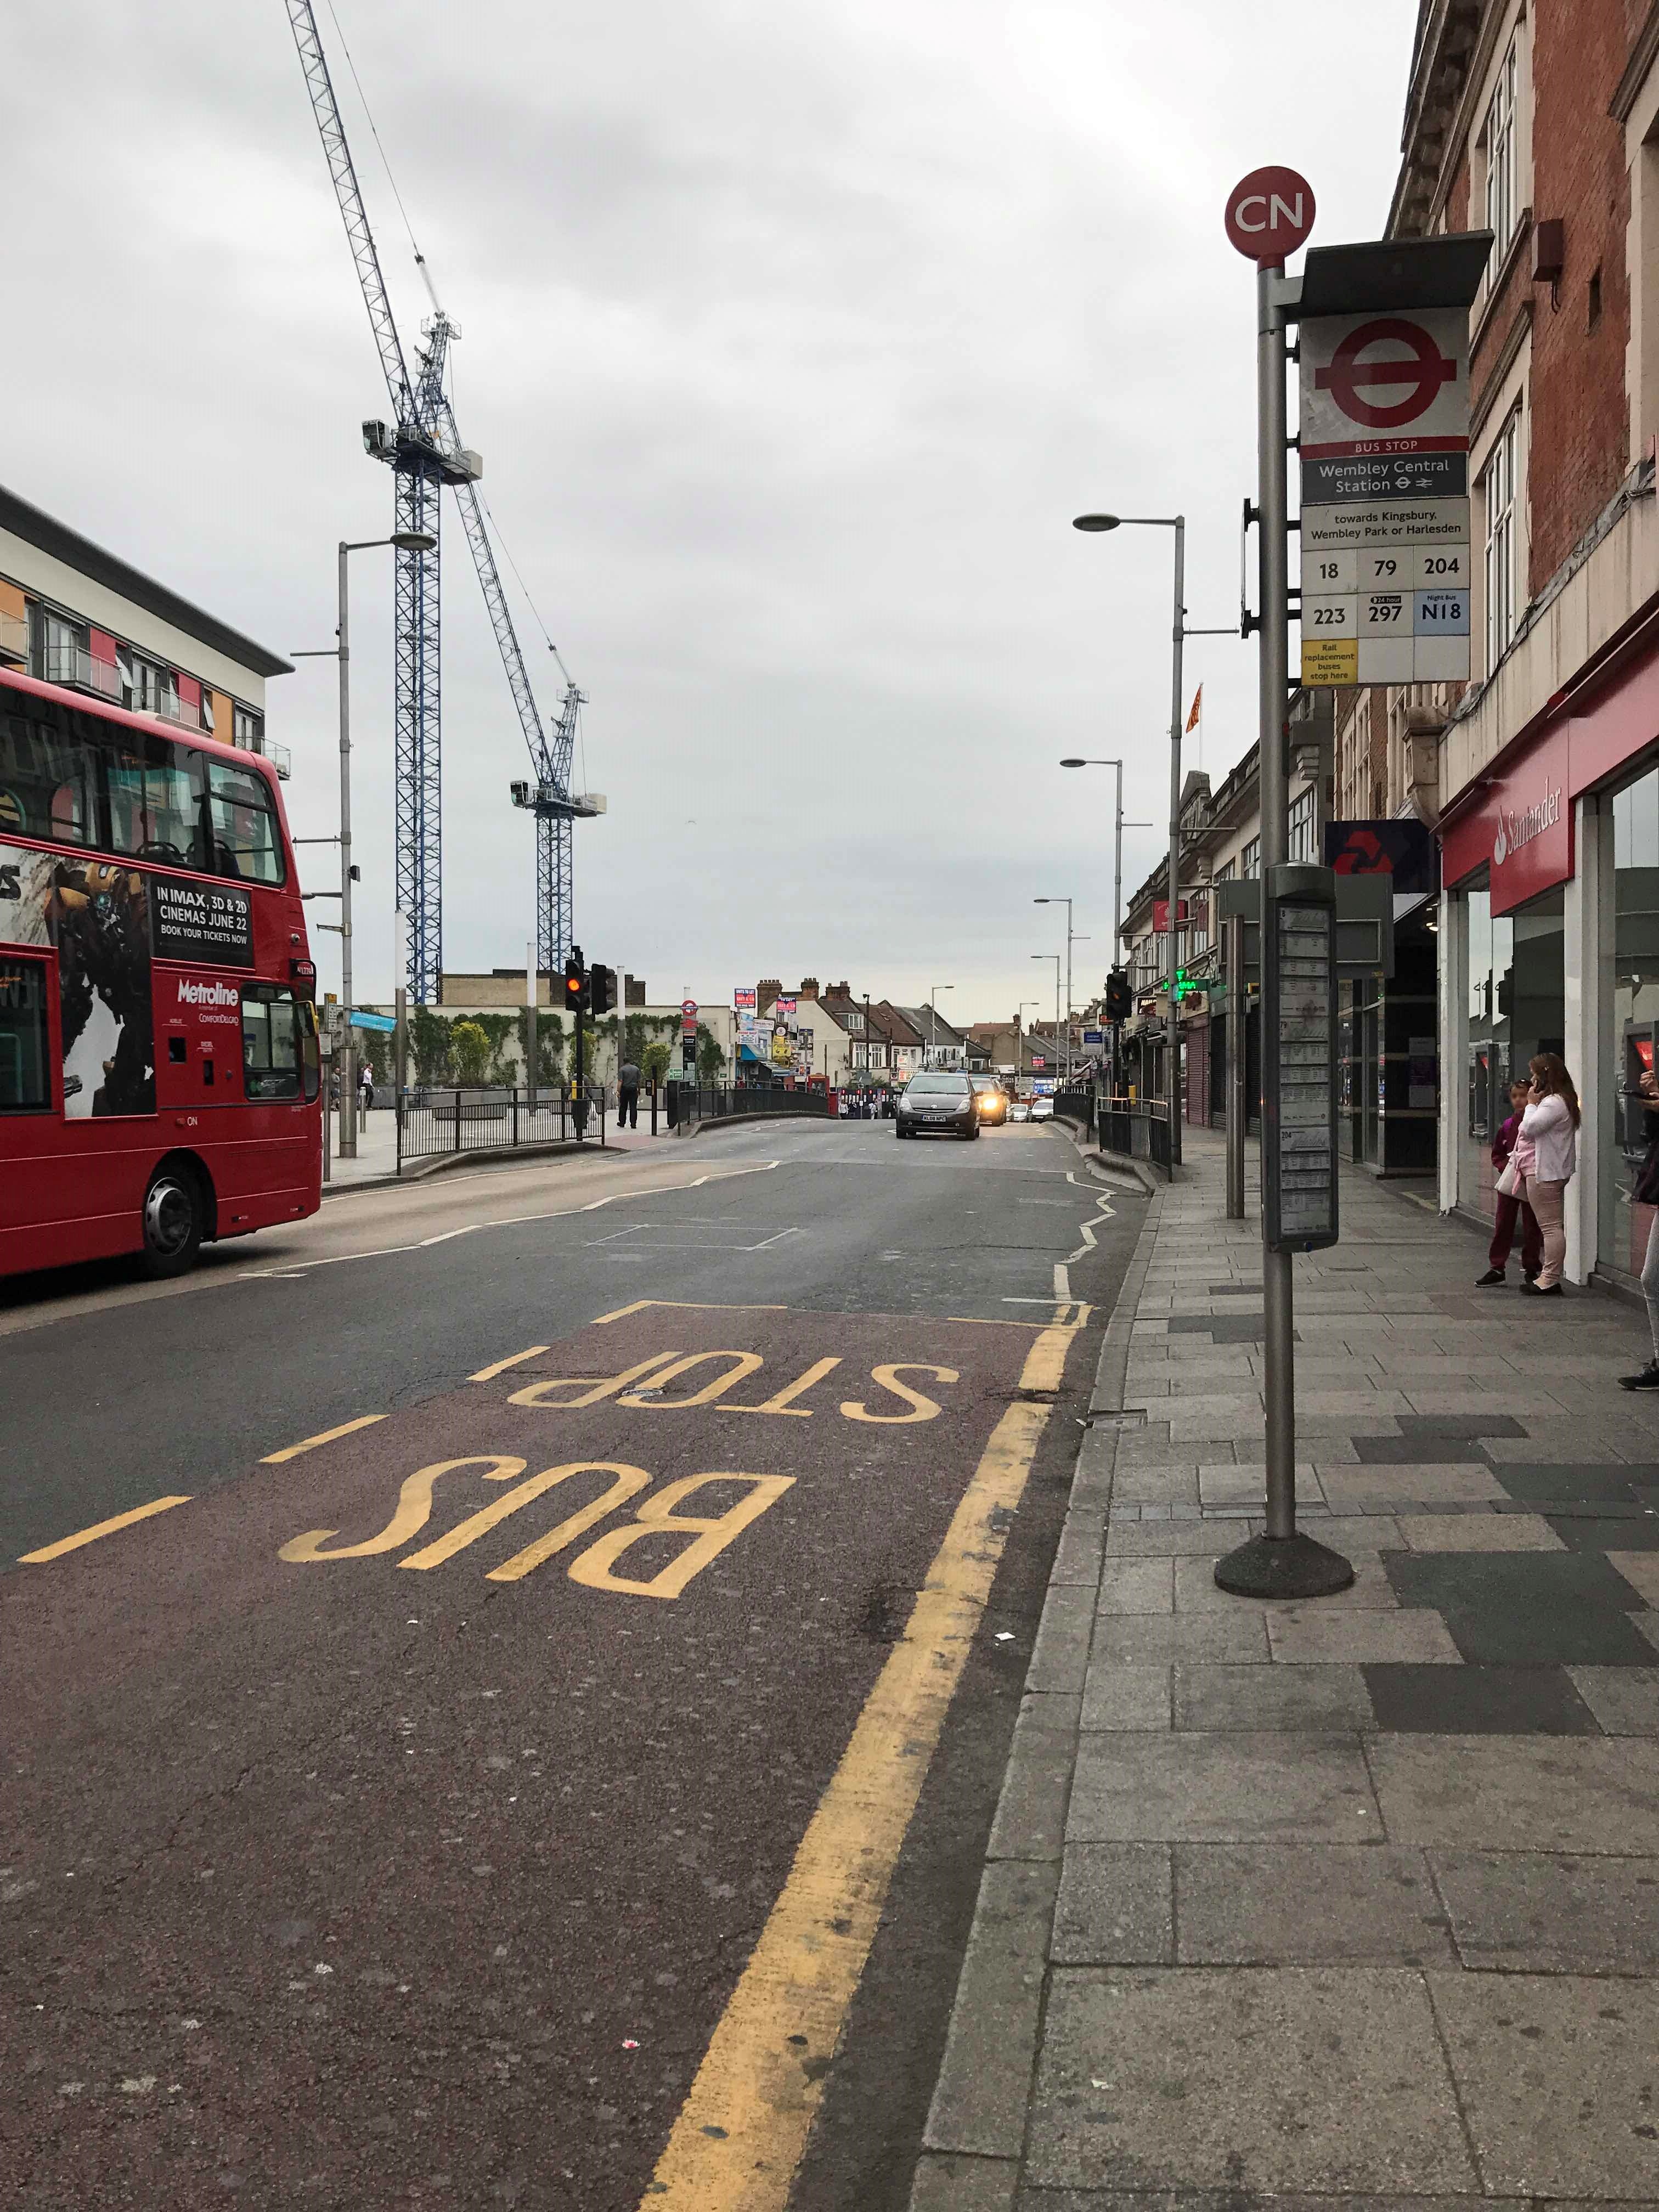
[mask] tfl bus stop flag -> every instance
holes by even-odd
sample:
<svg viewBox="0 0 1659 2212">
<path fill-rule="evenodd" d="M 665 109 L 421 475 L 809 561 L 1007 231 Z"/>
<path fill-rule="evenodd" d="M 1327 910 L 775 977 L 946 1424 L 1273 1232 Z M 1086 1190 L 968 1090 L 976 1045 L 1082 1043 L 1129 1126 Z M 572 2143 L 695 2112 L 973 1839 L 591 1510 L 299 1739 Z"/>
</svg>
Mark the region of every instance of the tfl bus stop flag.
<svg viewBox="0 0 1659 2212">
<path fill-rule="evenodd" d="M 1302 683 L 1310 685 L 1398 684 L 1466 678 L 1469 673 L 1468 319 L 1465 307 L 1317 315 L 1300 326 Z"/>
</svg>

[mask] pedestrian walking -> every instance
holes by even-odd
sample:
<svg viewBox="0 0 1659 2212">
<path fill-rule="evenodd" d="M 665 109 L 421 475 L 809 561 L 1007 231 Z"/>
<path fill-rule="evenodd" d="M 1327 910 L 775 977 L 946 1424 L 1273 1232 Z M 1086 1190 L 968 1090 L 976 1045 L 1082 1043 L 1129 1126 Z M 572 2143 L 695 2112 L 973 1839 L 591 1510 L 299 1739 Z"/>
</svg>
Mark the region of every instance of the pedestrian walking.
<svg viewBox="0 0 1659 2212">
<path fill-rule="evenodd" d="M 1524 1295 L 1561 1297 L 1560 1279 L 1565 1255 L 1564 1201 L 1565 1188 L 1576 1169 L 1576 1139 L 1581 1115 L 1577 1091 L 1563 1059 L 1552 1053 L 1535 1054 L 1528 1065 L 1530 1088 L 1510 1164 L 1516 1170 L 1515 1194 L 1535 1213 L 1542 1234 L 1543 1265 L 1536 1281 L 1523 1280 L 1519 1288 Z"/>
<path fill-rule="evenodd" d="M 618 1102 L 617 1127 L 638 1127 L 638 1097 L 641 1077 L 640 1066 L 630 1057 L 623 1060 L 618 1071 Z"/>
<path fill-rule="evenodd" d="M 362 1116 L 366 1121 L 374 1103 L 374 1081 L 372 1067 L 366 1063 L 362 1072 L 360 1085 L 360 1105 Z"/>
<path fill-rule="evenodd" d="M 1524 1280 L 1535 1280 L 1542 1267 L 1542 1237 L 1535 1213 L 1514 1191 L 1517 1175 L 1510 1167 L 1519 1134 L 1522 1115 L 1531 1095 L 1528 1084 L 1518 1080 L 1510 1085 L 1510 1114 L 1501 1127 L 1491 1147 L 1491 1159 L 1501 1174 L 1497 1186 L 1494 1232 L 1489 1252 L 1489 1270 L 1478 1280 L 1477 1287 L 1502 1285 L 1518 1221 L 1522 1231 L 1522 1261 Z"/>
<path fill-rule="evenodd" d="M 1654 1358 L 1637 1373 L 1618 1378 L 1626 1390 L 1659 1389 L 1659 1210 L 1656 1210 L 1650 1224 L 1640 1282 L 1646 1304 L 1654 1349 Z M 1650 1071 L 1640 1076 L 1638 1093 L 1642 1102 L 1648 1148 L 1632 1192 L 1632 1203 L 1659 1208 L 1659 1077 Z"/>
</svg>

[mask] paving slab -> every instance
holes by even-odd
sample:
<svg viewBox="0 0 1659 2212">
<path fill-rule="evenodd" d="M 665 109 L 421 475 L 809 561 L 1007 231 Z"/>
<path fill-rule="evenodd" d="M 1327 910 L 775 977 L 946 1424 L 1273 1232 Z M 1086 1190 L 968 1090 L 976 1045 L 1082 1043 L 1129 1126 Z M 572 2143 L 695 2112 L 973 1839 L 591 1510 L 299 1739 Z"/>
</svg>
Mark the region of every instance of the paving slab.
<svg viewBox="0 0 1659 2212">
<path fill-rule="evenodd" d="M 1085 1735 L 1080 1739 L 1067 1822 L 1066 1841 L 1315 1841 L 1381 1844 L 1383 1832 L 1364 1759 L 1353 1736 L 1284 1731 Z"/>
<path fill-rule="evenodd" d="M 1090 1665 L 1082 1701 L 1081 1727 L 1087 1731 L 1167 1731 L 1171 1724 L 1170 1668 L 1167 1665 L 1119 1665 L 1097 1661 Z"/>
<path fill-rule="evenodd" d="M 1379 1662 L 1459 1665 L 1460 1651 L 1439 1614 L 1427 1609 L 1383 1611 L 1320 1609 L 1324 1601 L 1301 1605 L 1264 1608 L 1266 1628 L 1274 1662 L 1279 1665 L 1361 1665 Z"/>
<path fill-rule="evenodd" d="M 1501 1514 L 1471 1513 L 1403 1515 L 1397 1516 L 1401 1540 L 1410 1550 L 1426 1553 L 1556 1551 L 1565 1548 L 1559 1536 L 1539 1515 L 1527 1513 Z"/>
<path fill-rule="evenodd" d="M 1614 1984 L 1589 1978 L 1433 1972 L 1429 1984 L 1486 2188 L 1541 2197 L 1652 2199 L 1659 2189 L 1659 1984 L 1629 1980 Z"/>
<path fill-rule="evenodd" d="M 1636 1591 L 1644 1607 L 1659 1609 L 1659 1555 L 1653 1551 L 1619 1550 L 1610 1549 L 1607 1553 L 1608 1563 Z"/>
<path fill-rule="evenodd" d="M 1098 1613 L 1171 1613 L 1174 1609 L 1174 1561 L 1170 1559 L 1125 1559 L 1115 1558 L 1106 1562 L 1099 1585 Z"/>
<path fill-rule="evenodd" d="M 1137 1462 L 1121 1462 L 1114 1480 L 1113 1503 L 1115 1508 L 1134 1504 L 1184 1503 L 1199 1503 L 1199 1471 L 1196 1463 L 1164 1466 Z"/>
<path fill-rule="evenodd" d="M 1055 1970 L 1031 2119 L 1026 2178 L 1047 2185 L 1231 2190 L 1236 2192 L 1456 2191 L 1478 2188 L 1421 1975 L 1407 1970 L 1279 1968 L 1247 1973 L 1195 1968 L 1176 1970 Z"/>
<path fill-rule="evenodd" d="M 1508 1972 L 1637 1975 L 1659 1974 L 1659 1856 L 1619 1858 L 1557 1853 L 1435 1850 L 1428 1854 L 1460 1956 L 1466 1967 Z"/>
<path fill-rule="evenodd" d="M 1395 1847 L 1176 1844 L 1173 1849 L 1179 1963 L 1204 1965 L 1453 1965 L 1455 1961 L 1449 1926 L 1422 1851 Z"/>
<path fill-rule="evenodd" d="M 1599 1733 L 1596 1718 L 1565 1668 L 1413 1664 L 1367 1664 L 1363 1670 L 1378 1727 L 1385 1730 L 1410 1730 L 1456 1736 L 1467 1734 L 1589 1735 Z"/>
<path fill-rule="evenodd" d="M 1315 1453 L 1325 1497 L 1334 1510 L 1370 1504 L 1434 1502 L 1486 1503 L 1508 1496 L 1497 1474 L 1489 1468 L 1465 1462 L 1420 1460 L 1385 1465 L 1334 1467 Z"/>
<path fill-rule="evenodd" d="M 1659 1735 L 1659 1668 L 1574 1666 L 1567 1669 L 1580 1695 L 1607 1735 Z"/>
<path fill-rule="evenodd" d="M 1170 1846 L 1164 1844 L 1076 1844 L 1066 1847 L 1054 1915 L 1050 1957 L 1056 1965 L 1170 1964 L 1174 1962 L 1174 1922 Z"/>
<path fill-rule="evenodd" d="M 1389 1841 L 1431 1845 L 1553 1850 L 1622 1856 L 1643 1848 L 1659 1830 L 1659 1745 L 1636 1737 L 1620 1740 L 1529 1736 L 1431 1737 L 1401 1733 L 1380 1735 L 1368 1742 L 1368 1760 Z"/>
<path fill-rule="evenodd" d="M 1378 1724 L 1361 1669 L 1352 1666 L 1298 1666 L 1212 1665 L 1181 1663 L 1173 1671 L 1173 1723 L 1180 1730 L 1295 1730 L 1321 1733 L 1373 1729 Z"/>
<path fill-rule="evenodd" d="M 1127 1665 L 1165 1664 L 1182 1660 L 1224 1663 L 1267 1663 L 1269 1655 L 1267 1631 L 1259 1608 L 1243 1607 L 1237 1613 L 1193 1612 L 1169 1614 L 1101 1613 L 1095 1632 L 1092 1656 L 1102 1663 Z"/>
</svg>

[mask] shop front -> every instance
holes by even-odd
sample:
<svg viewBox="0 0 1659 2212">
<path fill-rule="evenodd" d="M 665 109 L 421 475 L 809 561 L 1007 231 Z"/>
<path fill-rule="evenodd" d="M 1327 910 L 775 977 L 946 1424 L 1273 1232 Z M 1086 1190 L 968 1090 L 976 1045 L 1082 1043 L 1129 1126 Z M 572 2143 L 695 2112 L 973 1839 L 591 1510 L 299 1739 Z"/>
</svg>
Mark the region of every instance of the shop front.
<svg viewBox="0 0 1659 2212">
<path fill-rule="evenodd" d="M 1582 1096 L 1578 1171 L 1566 1194 L 1567 1275 L 1581 1284 L 1595 1275 L 1628 1285 L 1640 1272 L 1652 1215 L 1630 1197 L 1650 1133 L 1639 1089 L 1659 1049 L 1659 647 L 1601 678 L 1569 690 L 1536 729 L 1504 751 L 1448 811 L 1443 828 L 1440 1028 L 1444 1080 L 1440 1136 L 1440 1204 L 1487 1220 L 1493 1209 L 1492 1138 L 1511 1109 L 1509 1091 L 1540 1052 L 1562 1055 Z"/>
</svg>

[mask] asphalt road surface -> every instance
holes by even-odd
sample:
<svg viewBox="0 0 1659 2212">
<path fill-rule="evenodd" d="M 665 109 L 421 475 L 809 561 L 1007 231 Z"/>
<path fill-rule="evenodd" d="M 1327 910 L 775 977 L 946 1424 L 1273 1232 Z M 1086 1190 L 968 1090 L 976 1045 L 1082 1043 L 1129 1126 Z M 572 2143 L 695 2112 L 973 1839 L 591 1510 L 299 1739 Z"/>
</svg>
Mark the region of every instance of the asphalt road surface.
<svg viewBox="0 0 1659 2212">
<path fill-rule="evenodd" d="M 1142 1200 L 1093 1178 L 1063 1132 L 1032 1126 L 901 1146 L 889 1125 L 777 1122 L 653 1152 L 479 1170 L 330 1200 L 316 1221 L 216 1250 L 180 1285 L 144 1285 L 118 1267 L 0 1285 L 0 2162 L 7 2201 L 33 2208 L 256 2206 L 669 2208 L 672 2212 L 902 2212 L 1103 1326 L 1139 1227 Z"/>
</svg>

